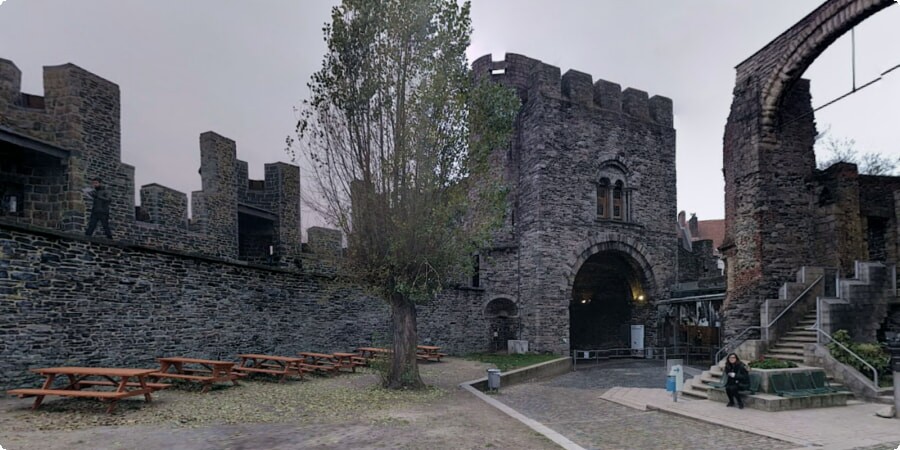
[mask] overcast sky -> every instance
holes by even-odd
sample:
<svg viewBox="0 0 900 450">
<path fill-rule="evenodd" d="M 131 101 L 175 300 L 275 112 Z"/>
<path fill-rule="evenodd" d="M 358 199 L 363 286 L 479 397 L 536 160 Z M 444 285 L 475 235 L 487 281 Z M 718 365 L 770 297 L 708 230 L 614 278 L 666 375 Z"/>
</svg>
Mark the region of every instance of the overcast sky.
<svg viewBox="0 0 900 450">
<path fill-rule="evenodd" d="M 309 93 L 305 83 L 320 64 L 324 48 L 321 29 L 334 2 L 286 0 L 237 1 L 233 0 L 7 0 L 0 5 L 0 58 L 10 59 L 23 71 L 23 92 L 41 95 L 43 91 L 41 66 L 71 62 L 118 84 L 122 95 L 122 161 L 136 166 L 136 184 L 158 183 L 186 192 L 200 189 L 198 136 L 211 129 L 238 142 L 238 158 L 249 162 L 251 178 L 263 179 L 263 163 L 289 160 L 284 151 L 284 138 L 293 131 L 295 116 L 292 109 Z M 564 73 L 570 67 L 619 84 L 673 98 L 677 133 L 678 208 L 706 219 L 723 218 L 722 138 L 737 65 L 820 4 L 822 0 L 633 0 L 474 0 L 472 10 L 474 31 L 470 60 L 490 52 L 499 60 L 505 52 L 520 53 L 560 67 Z M 837 137 L 854 138 L 859 149 L 900 156 L 896 130 L 900 120 L 900 73 L 899 69 L 872 86 L 816 114 L 818 125 Z M 900 7 L 890 8 L 863 22 L 856 30 L 857 85 L 861 85 L 900 62 Z M 848 35 L 830 47 L 805 75 L 812 79 L 815 107 L 851 90 L 850 40 Z M 304 228 L 317 223 L 311 214 L 304 215 Z"/>
</svg>

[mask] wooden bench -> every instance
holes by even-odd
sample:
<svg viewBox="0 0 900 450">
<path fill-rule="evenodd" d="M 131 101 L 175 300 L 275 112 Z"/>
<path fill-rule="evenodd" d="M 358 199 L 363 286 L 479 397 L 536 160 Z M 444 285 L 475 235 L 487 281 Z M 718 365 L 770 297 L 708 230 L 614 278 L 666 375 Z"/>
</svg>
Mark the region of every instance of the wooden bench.
<svg viewBox="0 0 900 450">
<path fill-rule="evenodd" d="M 70 397 L 80 397 L 106 399 L 119 399 L 134 395 L 139 395 L 138 391 L 115 392 L 105 391 L 68 390 L 61 389 L 27 389 L 16 389 L 7 391 L 8 394 L 15 395 L 21 398 L 40 396 L 52 395 Z"/>
<path fill-rule="evenodd" d="M 440 362 L 441 358 L 447 356 L 447 354 L 439 352 L 440 348 L 436 346 L 432 346 L 419 345 L 417 348 L 417 358 L 421 360 L 429 361 Z"/>
<path fill-rule="evenodd" d="M 356 366 L 363 366 L 367 365 L 367 361 L 356 353 L 349 353 L 337 352 L 333 354 L 336 361 L 341 369 L 350 369 L 351 372 L 355 372 Z"/>
<path fill-rule="evenodd" d="M 287 376 L 297 376 L 302 379 L 304 372 L 308 371 L 300 365 L 304 361 L 300 358 L 257 354 L 244 354 L 238 355 L 242 360 L 240 366 L 233 369 L 237 371 L 247 373 L 260 373 L 272 375 L 280 375 L 279 382 L 284 382 Z"/>
<path fill-rule="evenodd" d="M 31 371 L 46 377 L 42 387 L 38 389 L 15 389 L 7 392 L 20 398 L 35 397 L 32 409 L 37 410 L 46 396 L 51 395 L 66 397 L 95 398 L 104 401 L 110 401 L 107 412 L 111 413 L 114 409 L 118 400 L 123 398 L 140 395 L 144 396 L 146 402 L 152 402 L 151 393 L 168 386 L 153 383 L 147 384 L 146 379 L 154 370 L 148 369 L 102 368 L 82 367 L 56 367 L 52 368 L 31 369 Z M 68 383 L 62 388 L 53 388 L 54 382 L 59 376 L 68 378 Z M 115 387 L 116 391 L 80 390 L 85 386 L 110 387 Z M 88 380 L 89 377 L 98 377 L 102 380 Z"/>
<path fill-rule="evenodd" d="M 314 352 L 300 352 L 299 354 L 302 360 L 300 366 L 308 370 L 323 373 L 330 375 L 335 375 L 341 367 L 340 360 L 331 354 L 318 353 Z"/>
<path fill-rule="evenodd" d="M 83 380 L 76 383 L 76 387 L 87 386 L 117 386 L 116 384 L 110 381 L 92 380 Z M 171 387 L 171 384 L 157 383 L 149 382 L 145 382 L 145 386 L 152 389 L 156 390 L 160 390 L 165 389 Z M 136 382 L 127 382 L 125 386 L 132 387 L 140 387 L 140 383 Z M 152 374 L 147 376 L 152 377 Z"/>
<path fill-rule="evenodd" d="M 220 361 L 179 357 L 162 357 L 157 359 L 161 365 L 160 370 L 149 375 L 154 378 L 164 378 L 184 380 L 203 384 L 202 393 L 208 392 L 213 383 L 220 382 L 226 383 L 230 382 L 237 386 L 237 380 L 241 375 L 233 371 L 234 363 L 229 361 Z"/>
</svg>

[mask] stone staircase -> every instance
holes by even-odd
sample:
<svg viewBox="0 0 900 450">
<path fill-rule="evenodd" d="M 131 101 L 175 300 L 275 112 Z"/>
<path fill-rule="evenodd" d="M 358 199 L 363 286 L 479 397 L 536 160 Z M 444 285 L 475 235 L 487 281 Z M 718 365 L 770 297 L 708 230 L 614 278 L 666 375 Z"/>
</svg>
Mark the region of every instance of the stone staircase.
<svg viewBox="0 0 900 450">
<path fill-rule="evenodd" d="M 703 371 L 699 376 L 695 376 L 685 382 L 683 387 L 682 394 L 689 397 L 701 399 L 709 399 L 708 391 L 711 385 L 720 383 L 723 373 L 723 368 L 717 365 L 711 365 L 709 370 Z"/>
<path fill-rule="evenodd" d="M 808 329 L 814 326 L 816 322 L 816 311 L 811 311 L 804 316 L 793 328 L 772 344 L 764 355 L 765 358 L 775 358 L 794 362 L 800 366 L 804 365 L 804 357 L 805 347 L 809 344 L 815 344 L 817 339 L 816 332 Z"/>
</svg>

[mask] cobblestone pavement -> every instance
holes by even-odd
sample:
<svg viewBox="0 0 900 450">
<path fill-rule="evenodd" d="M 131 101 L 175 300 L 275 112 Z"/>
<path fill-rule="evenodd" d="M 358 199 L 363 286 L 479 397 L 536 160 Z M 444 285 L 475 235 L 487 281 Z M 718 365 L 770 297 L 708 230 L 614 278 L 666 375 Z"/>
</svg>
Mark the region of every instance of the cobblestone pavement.
<svg viewBox="0 0 900 450">
<path fill-rule="evenodd" d="M 665 382 L 665 368 L 657 361 L 629 360 L 615 360 L 602 363 L 596 367 L 566 374 L 543 382 L 521 384 L 503 389 L 497 399 L 527 416 L 540 422 L 586 448 L 611 449 L 650 448 L 683 449 L 717 449 L 726 446 L 733 449 L 784 449 L 797 447 L 792 444 L 765 437 L 659 412 L 636 410 L 601 399 L 600 395 L 607 389 L 613 387 L 662 387 Z"/>
</svg>

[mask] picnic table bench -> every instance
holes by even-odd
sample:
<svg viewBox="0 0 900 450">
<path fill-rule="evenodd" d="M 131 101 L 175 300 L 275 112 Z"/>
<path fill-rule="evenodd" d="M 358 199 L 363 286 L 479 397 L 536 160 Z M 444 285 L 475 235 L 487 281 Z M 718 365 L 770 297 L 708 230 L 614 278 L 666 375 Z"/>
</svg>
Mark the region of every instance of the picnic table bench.
<svg viewBox="0 0 900 450">
<path fill-rule="evenodd" d="M 355 366 L 363 366 L 367 365 L 366 359 L 361 357 L 356 353 L 351 353 L 335 352 L 333 354 L 341 368 L 348 368 L 355 373 Z"/>
<path fill-rule="evenodd" d="M 178 357 L 157 358 L 162 368 L 150 375 L 151 378 L 159 378 L 180 379 L 203 383 L 202 392 L 206 394 L 214 382 L 230 382 L 238 386 L 237 379 L 246 375 L 233 371 L 235 363 L 231 362 Z M 199 366 L 202 368 L 185 368 L 186 364 L 193 367 Z"/>
<path fill-rule="evenodd" d="M 361 358 L 368 366 L 369 361 L 378 358 L 386 357 L 392 353 L 392 351 L 388 349 L 383 348 L 365 347 L 359 347 L 356 349 L 359 358 Z"/>
<path fill-rule="evenodd" d="M 418 345 L 417 348 L 417 358 L 422 360 L 440 362 L 441 358 L 447 356 L 447 354 L 439 352 L 440 348 L 436 346 Z"/>
<path fill-rule="evenodd" d="M 114 409 L 118 400 L 124 398 L 143 394 L 146 402 L 152 402 L 151 392 L 169 387 L 169 384 L 152 383 L 146 382 L 149 376 L 155 369 L 104 368 L 80 367 L 55 367 L 49 368 L 32 369 L 31 371 L 46 377 L 41 389 L 15 389 L 7 391 L 9 395 L 16 395 L 21 398 L 36 397 L 32 409 L 36 410 L 41 404 L 45 396 L 52 395 L 68 397 L 96 398 L 102 401 L 110 401 L 106 413 L 111 413 Z M 68 377 L 68 384 L 62 387 L 52 387 L 58 375 Z M 82 390 L 86 387 L 115 387 L 116 391 Z M 101 379 L 99 380 L 88 380 L 92 377 Z"/>
<path fill-rule="evenodd" d="M 299 354 L 303 360 L 302 366 L 310 371 L 322 372 L 331 375 L 333 375 L 337 373 L 341 367 L 339 360 L 336 359 L 334 355 L 311 352 L 300 352 Z"/>
<path fill-rule="evenodd" d="M 234 368 L 236 371 L 247 374 L 252 373 L 263 373 L 271 375 L 280 375 L 280 382 L 283 382 L 287 376 L 297 376 L 302 379 L 304 372 L 310 372 L 301 365 L 305 362 L 302 358 L 257 354 L 242 354 L 237 356 L 242 360 L 239 367 Z"/>
</svg>

